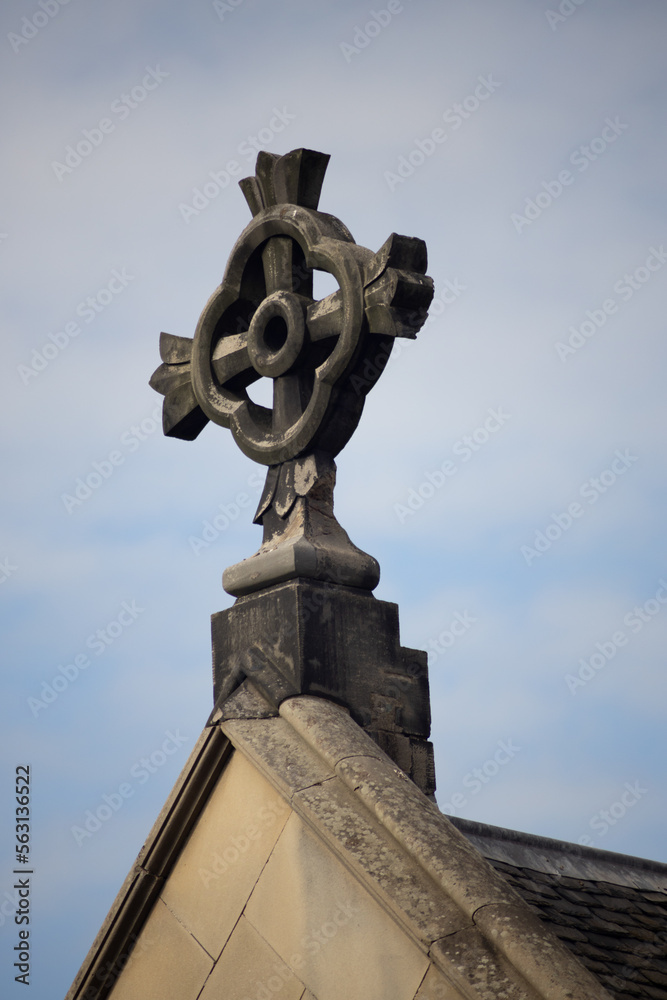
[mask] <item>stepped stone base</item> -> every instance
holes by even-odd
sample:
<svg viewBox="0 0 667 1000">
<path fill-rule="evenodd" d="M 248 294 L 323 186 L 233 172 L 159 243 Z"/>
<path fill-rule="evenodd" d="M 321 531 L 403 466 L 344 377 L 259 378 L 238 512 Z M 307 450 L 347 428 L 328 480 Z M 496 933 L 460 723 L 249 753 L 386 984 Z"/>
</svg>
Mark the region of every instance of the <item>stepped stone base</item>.
<svg viewBox="0 0 667 1000">
<path fill-rule="evenodd" d="M 434 794 L 435 782 L 432 745 L 429 741 L 430 717 L 427 653 L 400 646 L 398 606 L 375 598 L 368 591 L 314 580 L 294 579 L 239 598 L 232 607 L 212 615 L 214 694 L 217 711 L 225 714 L 224 704 L 246 679 L 258 689 L 276 711 L 284 699 L 303 694 L 318 695 L 346 707 L 354 719 L 427 795 Z"/>
</svg>

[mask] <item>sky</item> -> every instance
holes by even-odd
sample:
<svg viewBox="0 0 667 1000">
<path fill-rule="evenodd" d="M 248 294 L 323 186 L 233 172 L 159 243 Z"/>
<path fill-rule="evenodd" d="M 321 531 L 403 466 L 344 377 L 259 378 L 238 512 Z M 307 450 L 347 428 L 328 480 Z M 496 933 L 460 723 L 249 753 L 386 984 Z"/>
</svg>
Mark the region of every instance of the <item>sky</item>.
<svg viewBox="0 0 667 1000">
<path fill-rule="evenodd" d="M 436 292 L 429 317 L 415 342 L 400 340 L 353 437 L 337 460 L 336 514 L 354 542 L 380 561 L 378 598 L 399 603 L 402 644 L 429 651 L 438 804 L 446 813 L 667 863 L 664 705 L 667 622 L 664 294 L 667 278 L 664 166 L 666 154 L 664 44 L 667 10 L 660 0 L 428 0 L 317 3 L 312 0 L 72 1 L 6 0 L 0 14 L 3 195 L 0 202 L 4 350 L 0 577 L 3 661 L 0 908 L 0 979 L 3 997 L 25 996 L 15 979 L 16 768 L 30 767 L 30 996 L 35 1000 L 64 996 L 209 714 L 212 700 L 209 615 L 233 603 L 221 586 L 222 571 L 257 549 L 261 530 L 251 523 L 264 475 L 221 428 L 209 424 L 194 443 L 162 436 L 159 397 L 149 386 L 161 331 L 189 337 L 250 214 L 236 180 L 253 173 L 258 147 L 281 154 L 302 146 L 331 154 L 319 208 L 342 219 L 358 243 L 376 251 L 392 231 L 425 239 Z"/>
</svg>

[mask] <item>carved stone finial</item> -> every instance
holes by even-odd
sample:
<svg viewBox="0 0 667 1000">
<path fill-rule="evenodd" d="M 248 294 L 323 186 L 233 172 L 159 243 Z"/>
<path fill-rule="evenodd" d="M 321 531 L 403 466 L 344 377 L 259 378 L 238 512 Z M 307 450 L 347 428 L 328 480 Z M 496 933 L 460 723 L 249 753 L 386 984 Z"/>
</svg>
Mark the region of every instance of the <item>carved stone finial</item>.
<svg viewBox="0 0 667 1000">
<path fill-rule="evenodd" d="M 334 459 L 357 427 L 366 396 L 386 365 L 395 337 L 415 337 L 425 319 L 433 293 L 432 279 L 426 276 L 427 256 L 423 240 L 392 234 L 377 254 L 357 244 L 340 220 L 316 210 L 329 155 L 302 148 L 281 156 L 260 151 L 254 175 L 239 182 L 254 217 L 232 250 L 222 282 L 203 309 L 193 340 L 162 333 L 160 343 L 161 364 L 149 382 L 164 397 L 163 424 L 164 434 L 194 440 L 209 420 L 230 428 L 237 444 L 251 459 L 270 467 L 255 521 L 264 527 L 264 541 L 258 553 L 226 571 L 222 583 L 229 593 L 239 596 L 291 578 L 302 577 L 372 590 L 380 579 L 378 562 L 355 547 L 333 516 Z M 273 380 L 273 407 L 262 406 L 251 399 L 247 388 L 262 377 Z M 319 301 L 313 298 L 313 270 L 330 272 L 339 288 Z"/>
</svg>

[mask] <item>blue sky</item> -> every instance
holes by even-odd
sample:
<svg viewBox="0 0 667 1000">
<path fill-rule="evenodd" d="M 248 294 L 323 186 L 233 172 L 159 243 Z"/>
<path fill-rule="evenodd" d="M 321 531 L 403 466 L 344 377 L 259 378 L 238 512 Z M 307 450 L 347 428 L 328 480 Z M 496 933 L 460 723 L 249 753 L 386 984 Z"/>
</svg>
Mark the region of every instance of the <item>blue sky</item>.
<svg viewBox="0 0 667 1000">
<path fill-rule="evenodd" d="M 61 7 L 9 0 L 1 12 L 3 133 L 0 247 L 4 280 L 2 397 L 6 408 L 2 461 L 8 480 L 2 495 L 3 759 L 0 966 L 3 996 L 23 995 L 12 979 L 14 768 L 30 763 L 33 776 L 32 998 L 63 996 L 208 715 L 211 702 L 209 615 L 232 603 L 220 584 L 223 569 L 257 550 L 259 531 L 250 521 L 263 472 L 239 452 L 228 433 L 209 425 L 194 443 L 163 438 L 149 377 L 157 365 L 159 331 L 190 336 L 249 213 L 233 173 L 252 174 L 257 144 L 280 154 L 303 145 L 332 154 L 319 206 L 344 220 L 359 243 L 376 250 L 392 231 L 425 238 L 437 294 L 431 317 L 415 342 L 403 342 L 368 400 L 359 428 L 338 461 L 337 516 L 355 543 L 378 558 L 383 572 L 376 596 L 399 603 L 403 644 L 429 650 L 438 796 L 441 806 L 473 819 L 665 861 L 664 654 L 667 624 L 664 421 L 666 243 L 664 42 L 667 13 L 659 0 L 454 0 L 381 4 L 237 1 L 233 4 L 75 0 Z M 130 791 L 93 836 L 80 838 L 75 831 L 123 786 Z M 100 482 L 75 505 L 66 499 L 95 471 Z M 50 704 L 38 704 L 56 676 L 60 690 Z"/>
</svg>

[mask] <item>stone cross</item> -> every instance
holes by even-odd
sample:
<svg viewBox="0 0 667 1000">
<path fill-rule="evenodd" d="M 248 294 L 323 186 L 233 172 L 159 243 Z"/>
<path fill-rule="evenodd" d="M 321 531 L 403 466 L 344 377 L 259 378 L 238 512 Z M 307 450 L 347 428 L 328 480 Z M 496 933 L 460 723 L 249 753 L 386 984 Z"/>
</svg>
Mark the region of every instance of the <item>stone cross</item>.
<svg viewBox="0 0 667 1000">
<path fill-rule="evenodd" d="M 433 294 L 433 281 L 426 276 L 427 254 L 423 240 L 392 234 L 376 254 L 356 244 L 345 224 L 317 209 L 329 155 L 299 148 L 282 156 L 260 151 L 254 176 L 239 181 L 253 218 L 233 247 L 222 282 L 204 307 L 193 339 L 161 333 L 160 354 L 163 362 L 150 379 L 151 386 L 164 395 L 163 426 L 165 435 L 194 440 L 209 420 L 230 429 L 239 448 L 252 459 L 269 467 L 255 520 L 265 530 L 259 553 L 224 571 L 223 587 L 237 597 L 298 577 L 372 590 L 380 580 L 377 561 L 354 546 L 333 515 L 334 459 L 356 429 L 366 396 L 384 369 L 396 337 L 414 338 L 425 320 Z M 336 279 L 338 290 L 318 300 L 313 297 L 313 270 L 329 272 Z M 254 402 L 247 389 L 262 377 L 273 380 L 273 407 Z"/>
</svg>

